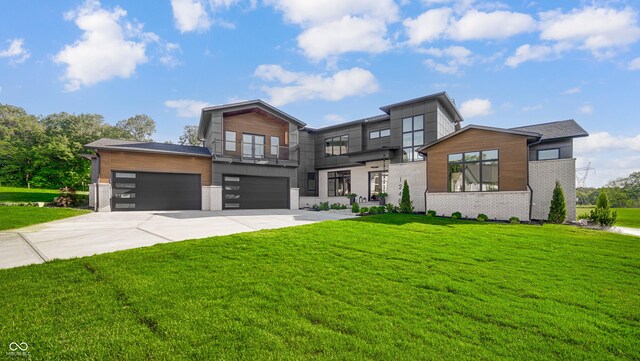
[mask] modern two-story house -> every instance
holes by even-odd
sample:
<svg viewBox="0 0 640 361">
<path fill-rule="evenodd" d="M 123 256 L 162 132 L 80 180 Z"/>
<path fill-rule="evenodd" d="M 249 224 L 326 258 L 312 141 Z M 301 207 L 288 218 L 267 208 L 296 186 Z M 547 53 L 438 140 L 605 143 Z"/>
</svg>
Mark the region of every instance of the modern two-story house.
<svg viewBox="0 0 640 361">
<path fill-rule="evenodd" d="M 575 160 L 573 156 L 573 138 L 589 135 L 573 119 L 508 129 L 476 125 L 460 126 L 463 119 L 452 100 L 444 92 L 383 106 L 379 115 L 318 129 L 310 128 L 302 121 L 260 100 L 203 108 L 198 133 L 204 145 L 200 147 L 104 139 L 85 145 L 97 153 L 92 159 L 92 184 L 90 190 L 90 201 L 97 211 L 167 210 L 294 209 L 308 207 L 319 202 L 348 203 L 347 193 L 356 193 L 358 203 L 377 202 L 380 193 L 387 193 L 387 202 L 398 203 L 405 179 L 409 185 L 416 211 L 434 210 L 443 216 L 459 211 L 469 218 L 485 212 L 490 218 L 505 219 L 515 216 L 523 220 L 546 218 L 555 181 L 561 181 L 567 201 L 569 219 L 575 219 Z"/>
</svg>

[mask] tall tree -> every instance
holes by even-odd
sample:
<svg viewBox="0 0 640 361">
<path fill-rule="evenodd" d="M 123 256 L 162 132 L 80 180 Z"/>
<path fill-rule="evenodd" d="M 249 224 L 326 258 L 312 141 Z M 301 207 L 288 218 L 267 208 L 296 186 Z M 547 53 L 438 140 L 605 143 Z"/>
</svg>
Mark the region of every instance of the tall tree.
<svg viewBox="0 0 640 361">
<path fill-rule="evenodd" d="M 191 125 L 187 125 L 184 127 L 183 134 L 179 138 L 179 144 L 183 145 L 200 146 L 203 144 L 199 139 L 198 134 L 198 126 Z"/>
<path fill-rule="evenodd" d="M 143 115 L 136 115 L 125 120 L 120 121 L 114 126 L 130 134 L 133 140 L 142 141 L 152 141 L 152 136 L 156 130 L 156 124 L 154 120 L 147 115 L 141 114 Z"/>
</svg>

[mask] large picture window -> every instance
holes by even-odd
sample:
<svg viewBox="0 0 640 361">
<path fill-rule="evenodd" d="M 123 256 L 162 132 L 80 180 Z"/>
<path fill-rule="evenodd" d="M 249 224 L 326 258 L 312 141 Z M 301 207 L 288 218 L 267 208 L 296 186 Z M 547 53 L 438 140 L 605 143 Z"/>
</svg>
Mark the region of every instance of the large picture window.
<svg viewBox="0 0 640 361">
<path fill-rule="evenodd" d="M 338 171 L 334 172 L 328 172 L 328 196 L 343 196 L 350 193 L 350 171 Z"/>
<path fill-rule="evenodd" d="M 417 152 L 417 149 L 424 144 L 424 119 L 423 115 L 419 115 L 412 117 L 404 118 L 402 121 L 403 136 L 402 140 L 403 152 L 403 162 L 407 162 L 423 160 L 422 155 Z"/>
<path fill-rule="evenodd" d="M 448 192 L 454 192 L 499 191 L 498 172 L 498 150 L 481 151 L 452 154 L 448 154 Z"/>
<path fill-rule="evenodd" d="M 325 156 L 332 156 L 343 155 L 348 153 L 348 135 L 344 135 L 325 139 Z"/>
</svg>

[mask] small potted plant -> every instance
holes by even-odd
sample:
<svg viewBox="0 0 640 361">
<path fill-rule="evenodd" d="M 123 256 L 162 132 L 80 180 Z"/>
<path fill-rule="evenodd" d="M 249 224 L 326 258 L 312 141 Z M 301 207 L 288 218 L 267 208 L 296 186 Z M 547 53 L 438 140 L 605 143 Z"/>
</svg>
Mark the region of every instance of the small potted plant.
<svg viewBox="0 0 640 361">
<path fill-rule="evenodd" d="M 383 206 L 386 204 L 386 198 L 388 197 L 388 193 L 384 192 L 378 194 L 379 204 Z"/>
<path fill-rule="evenodd" d="M 349 205 L 353 205 L 357 196 L 357 194 L 353 193 L 348 193 L 344 195 L 348 198 L 349 198 Z"/>
</svg>

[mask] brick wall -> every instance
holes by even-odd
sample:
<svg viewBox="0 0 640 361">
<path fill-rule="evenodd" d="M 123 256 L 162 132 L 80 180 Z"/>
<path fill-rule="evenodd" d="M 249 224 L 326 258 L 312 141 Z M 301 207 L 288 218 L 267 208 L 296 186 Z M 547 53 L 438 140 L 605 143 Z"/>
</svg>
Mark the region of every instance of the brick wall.
<svg viewBox="0 0 640 361">
<path fill-rule="evenodd" d="M 529 183 L 533 192 L 532 219 L 547 219 L 552 197 L 555 181 L 559 181 L 563 189 L 567 211 L 567 221 L 575 221 L 576 217 L 575 161 L 575 158 L 569 159 L 548 160 L 540 161 L 529 161 Z"/>
<path fill-rule="evenodd" d="M 500 192 L 467 192 L 445 193 L 427 193 L 427 209 L 436 211 L 438 215 L 449 216 L 455 212 L 461 212 L 463 217 L 468 218 L 475 218 L 481 213 L 486 214 L 490 219 L 503 220 L 507 220 L 511 217 L 516 216 L 522 221 L 529 221 L 529 210 L 530 192 L 526 191 L 502 191 Z"/>
<path fill-rule="evenodd" d="M 389 195 L 387 202 L 398 206 L 401 196 L 404 180 L 407 180 L 409 187 L 411 199 L 414 205 L 415 211 L 424 212 L 425 208 L 424 194 L 426 189 L 427 180 L 426 179 L 426 161 L 417 161 L 419 162 L 396 163 L 389 165 L 389 176 L 388 191 Z"/>
</svg>

